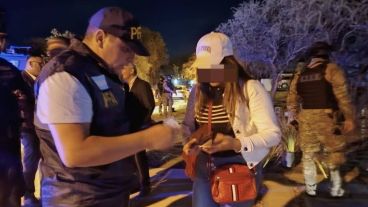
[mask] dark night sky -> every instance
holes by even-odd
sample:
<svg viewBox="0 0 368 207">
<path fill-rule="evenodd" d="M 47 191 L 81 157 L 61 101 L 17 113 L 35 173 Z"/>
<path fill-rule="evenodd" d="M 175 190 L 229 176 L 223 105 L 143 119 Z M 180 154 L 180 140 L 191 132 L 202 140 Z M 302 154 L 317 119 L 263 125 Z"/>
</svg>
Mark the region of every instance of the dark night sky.
<svg viewBox="0 0 368 207">
<path fill-rule="evenodd" d="M 50 30 L 55 27 L 60 31 L 68 30 L 83 36 L 89 18 L 95 11 L 104 6 L 111 6 L 115 5 L 120 6 L 132 12 L 138 18 L 142 25 L 161 33 L 167 45 L 169 52 L 171 58 L 181 58 L 194 52 L 196 43 L 202 35 L 216 28 L 220 23 L 224 22 L 231 17 L 233 12 L 232 8 L 235 7 L 244 0 L 119 0 L 49 0 L 0 0 L 0 7 L 6 10 L 9 39 L 11 42 L 19 44 L 25 41 L 31 37 L 46 37 L 50 35 Z"/>
</svg>

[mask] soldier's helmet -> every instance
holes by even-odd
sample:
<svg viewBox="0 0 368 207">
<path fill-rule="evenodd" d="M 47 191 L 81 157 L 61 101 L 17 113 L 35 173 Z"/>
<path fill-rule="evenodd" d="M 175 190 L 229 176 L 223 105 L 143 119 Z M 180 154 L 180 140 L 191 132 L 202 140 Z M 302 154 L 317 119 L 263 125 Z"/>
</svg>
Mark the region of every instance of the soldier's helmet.
<svg viewBox="0 0 368 207">
<path fill-rule="evenodd" d="M 324 41 L 317 41 L 319 42 L 314 42 L 308 49 L 306 55 L 307 58 L 326 58 L 328 59 L 331 52 L 334 50 L 332 46 L 326 42 Z"/>
</svg>

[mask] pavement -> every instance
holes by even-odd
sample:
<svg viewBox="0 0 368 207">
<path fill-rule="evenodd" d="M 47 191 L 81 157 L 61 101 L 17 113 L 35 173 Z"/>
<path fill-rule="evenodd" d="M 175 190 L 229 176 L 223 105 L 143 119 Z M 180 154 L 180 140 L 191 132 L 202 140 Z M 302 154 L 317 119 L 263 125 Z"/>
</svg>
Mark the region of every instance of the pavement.
<svg viewBox="0 0 368 207">
<path fill-rule="evenodd" d="M 300 163 L 292 168 L 288 168 L 281 166 L 274 166 L 266 167 L 264 174 L 264 184 L 257 202 L 253 207 L 344 207 L 348 206 L 355 207 L 368 207 L 368 193 L 367 182 L 365 182 L 358 176 L 351 181 L 345 184 L 345 189 L 349 192 L 349 196 L 345 198 L 332 198 L 328 195 L 329 183 L 327 178 L 326 180 L 320 172 L 318 176 L 319 183 L 318 188 L 318 197 L 309 197 L 304 194 L 304 184 L 302 170 L 302 166 Z M 136 194 L 131 196 L 132 200 L 131 207 L 161 207 L 165 206 L 174 207 L 191 207 L 192 185 L 191 180 L 186 177 L 184 173 L 182 159 L 178 156 L 166 162 L 161 166 L 150 170 L 152 185 L 152 192 L 149 196 L 143 197 L 137 197 Z"/>
<path fill-rule="evenodd" d="M 329 197 L 329 179 L 324 177 L 320 170 L 318 173 L 318 197 L 310 197 L 305 195 L 304 180 L 302 170 L 302 165 L 300 161 L 301 154 L 299 153 L 292 168 L 285 167 L 282 161 L 277 161 L 271 162 L 264 168 L 264 184 L 257 202 L 253 207 L 341 207 L 345 206 L 354 207 L 368 207 L 368 170 L 366 164 L 368 160 L 368 145 L 366 141 L 355 145 L 355 149 L 349 151 L 347 164 L 342 168 L 345 184 L 344 186 L 348 193 L 347 197 L 337 199 Z M 181 152 L 181 146 L 179 145 L 166 152 L 149 152 L 150 164 L 156 160 L 155 167 L 150 169 L 151 180 L 153 185 L 152 192 L 148 197 L 137 197 L 136 194 L 132 195 L 132 207 L 161 207 L 165 206 L 174 207 L 191 207 L 192 185 L 191 180 L 186 177 L 184 173 L 184 163 L 180 156 Z M 186 106 L 184 101 L 179 100 L 175 102 L 174 106 L 177 112 L 174 112 L 174 116 L 180 122 L 184 116 Z M 154 119 L 159 120 L 163 118 L 155 109 Z M 157 166 L 157 158 L 163 158 L 162 165 Z"/>
<path fill-rule="evenodd" d="M 368 207 L 368 169 L 366 164 L 368 160 L 368 144 L 365 142 L 355 145 L 356 149 L 351 151 L 348 156 L 348 162 L 342 170 L 344 175 L 345 187 L 349 193 L 347 198 L 334 199 L 328 196 L 329 181 L 325 178 L 319 170 L 318 177 L 319 182 L 318 189 L 318 197 L 309 197 L 304 194 L 304 182 L 300 160 L 300 154 L 298 154 L 295 162 L 293 168 L 286 168 L 282 161 L 276 160 L 270 162 L 264 169 L 264 184 L 257 202 L 253 207 L 347 207 Z M 135 194 L 131 195 L 131 207 L 191 207 L 192 183 L 184 174 L 184 164 L 181 155 L 181 146 L 179 142 L 176 146 L 166 151 L 149 151 L 148 154 L 150 166 L 150 172 L 152 187 L 152 193 L 145 197 L 139 197 Z M 181 122 L 184 116 L 186 106 L 184 100 L 175 100 L 174 105 L 176 110 L 173 114 L 176 119 Z M 153 115 L 153 119 L 159 120 L 164 118 L 158 114 L 157 106 Z M 36 181 L 36 196 L 39 196 L 39 174 Z"/>
</svg>

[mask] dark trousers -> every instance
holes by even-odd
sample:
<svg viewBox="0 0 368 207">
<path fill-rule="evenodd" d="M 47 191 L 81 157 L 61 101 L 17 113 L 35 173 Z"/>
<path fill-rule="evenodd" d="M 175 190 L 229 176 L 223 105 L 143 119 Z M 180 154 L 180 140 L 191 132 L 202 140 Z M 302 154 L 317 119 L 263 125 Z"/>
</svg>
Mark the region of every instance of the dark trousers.
<svg viewBox="0 0 368 207">
<path fill-rule="evenodd" d="M 149 187 L 150 185 L 150 180 L 149 171 L 148 160 L 145 149 L 144 151 L 138 152 L 135 156 L 135 160 L 138 170 L 140 184 L 141 188 Z"/>
<path fill-rule="evenodd" d="M 23 173 L 26 186 L 26 188 L 25 197 L 34 195 L 35 190 L 35 186 L 34 183 L 35 177 L 38 167 L 39 161 L 41 156 L 40 151 L 40 147 L 39 140 L 34 130 L 33 130 L 22 131 L 21 136 L 22 137 L 21 141 L 24 148 L 23 167 L 24 165 Z"/>
<path fill-rule="evenodd" d="M 0 207 L 20 207 L 21 198 L 24 192 L 24 182 L 22 172 L 22 165 L 20 155 L 20 146 L 16 143 L 0 143 Z"/>
</svg>

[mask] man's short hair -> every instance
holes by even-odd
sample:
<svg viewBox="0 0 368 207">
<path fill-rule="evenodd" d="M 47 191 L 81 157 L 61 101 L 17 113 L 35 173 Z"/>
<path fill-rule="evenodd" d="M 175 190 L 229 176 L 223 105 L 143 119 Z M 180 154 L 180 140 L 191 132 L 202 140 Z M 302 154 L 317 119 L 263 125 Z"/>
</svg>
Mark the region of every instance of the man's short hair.
<svg viewBox="0 0 368 207">
<path fill-rule="evenodd" d="M 137 75 L 137 68 L 135 64 L 132 64 L 133 74 L 136 75 Z"/>
</svg>

